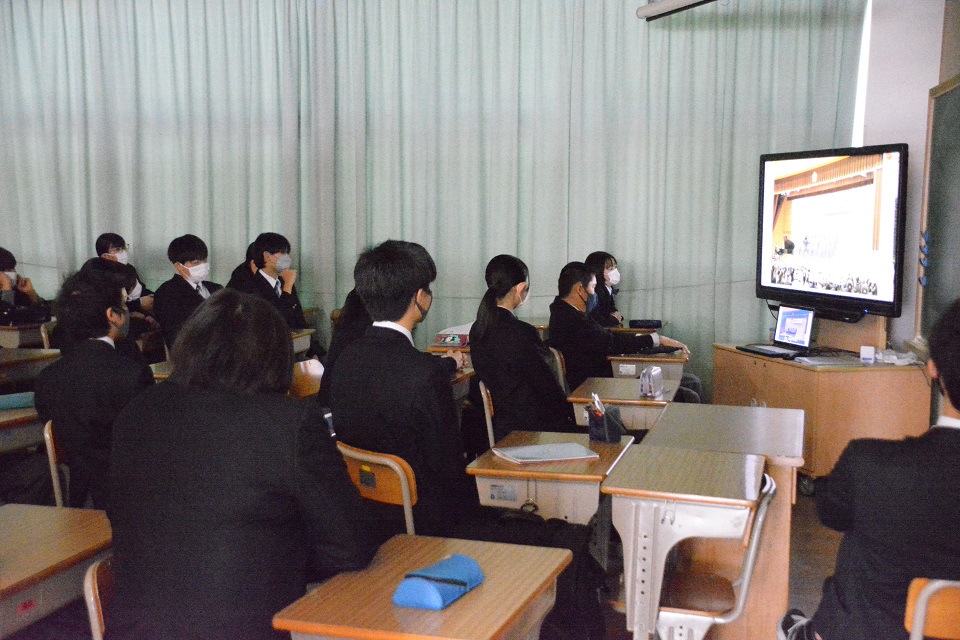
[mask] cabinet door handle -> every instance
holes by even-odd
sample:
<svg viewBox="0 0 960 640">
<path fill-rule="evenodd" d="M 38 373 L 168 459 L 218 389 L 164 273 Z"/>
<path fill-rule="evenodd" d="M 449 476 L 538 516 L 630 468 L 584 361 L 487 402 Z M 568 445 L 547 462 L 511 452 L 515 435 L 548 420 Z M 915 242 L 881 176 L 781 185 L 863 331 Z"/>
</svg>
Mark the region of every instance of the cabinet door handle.
<svg viewBox="0 0 960 640">
<path fill-rule="evenodd" d="M 755 398 L 751 398 L 749 407 L 750 406 L 753 407 L 757 407 L 758 405 L 757 401 Z"/>
</svg>

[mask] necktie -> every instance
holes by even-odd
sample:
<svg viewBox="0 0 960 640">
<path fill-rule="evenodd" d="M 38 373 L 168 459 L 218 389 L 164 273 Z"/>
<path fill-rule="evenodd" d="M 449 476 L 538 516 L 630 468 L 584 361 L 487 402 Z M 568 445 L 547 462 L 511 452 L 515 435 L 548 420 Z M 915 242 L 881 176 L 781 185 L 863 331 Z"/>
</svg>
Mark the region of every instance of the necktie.
<svg viewBox="0 0 960 640">
<path fill-rule="evenodd" d="M 196 290 L 202 297 L 202 289 L 201 284 L 198 283 L 196 286 Z"/>
<path fill-rule="evenodd" d="M 276 295 L 279 298 L 281 295 L 281 285 L 279 281 L 279 280 L 275 282 L 275 287 L 274 287 Z"/>
</svg>

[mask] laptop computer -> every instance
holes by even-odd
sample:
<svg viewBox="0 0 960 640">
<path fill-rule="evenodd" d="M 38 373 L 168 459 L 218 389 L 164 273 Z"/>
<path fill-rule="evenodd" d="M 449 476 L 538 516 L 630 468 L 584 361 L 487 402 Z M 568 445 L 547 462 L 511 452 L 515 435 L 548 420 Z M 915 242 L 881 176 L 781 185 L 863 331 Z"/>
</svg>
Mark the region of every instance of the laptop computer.
<svg viewBox="0 0 960 640">
<path fill-rule="evenodd" d="M 763 356 L 784 358 L 793 357 L 806 352 L 810 347 L 814 314 L 813 310 L 780 306 L 774 337 L 773 345 L 751 345 L 737 346 L 738 350 Z"/>
</svg>

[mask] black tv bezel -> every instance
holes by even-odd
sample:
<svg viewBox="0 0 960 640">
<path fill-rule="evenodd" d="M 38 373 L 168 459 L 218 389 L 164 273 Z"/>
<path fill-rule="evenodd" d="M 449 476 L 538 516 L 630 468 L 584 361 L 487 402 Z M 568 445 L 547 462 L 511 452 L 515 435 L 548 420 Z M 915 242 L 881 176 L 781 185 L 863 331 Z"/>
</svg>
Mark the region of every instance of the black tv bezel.
<svg viewBox="0 0 960 640">
<path fill-rule="evenodd" d="M 789 306 L 813 309 L 818 317 L 856 323 L 865 313 L 887 317 L 899 317 L 902 312 L 902 292 L 904 264 L 908 146 L 905 142 L 889 144 L 780 153 L 763 154 L 760 158 L 756 261 L 756 296 L 761 299 L 778 301 Z M 895 235 L 894 296 L 891 302 L 867 299 L 851 296 L 791 290 L 762 284 L 764 177 L 766 163 L 771 161 L 801 159 L 817 157 L 874 155 L 898 151 L 900 155 L 900 166 L 898 192 L 895 216 Z"/>
</svg>

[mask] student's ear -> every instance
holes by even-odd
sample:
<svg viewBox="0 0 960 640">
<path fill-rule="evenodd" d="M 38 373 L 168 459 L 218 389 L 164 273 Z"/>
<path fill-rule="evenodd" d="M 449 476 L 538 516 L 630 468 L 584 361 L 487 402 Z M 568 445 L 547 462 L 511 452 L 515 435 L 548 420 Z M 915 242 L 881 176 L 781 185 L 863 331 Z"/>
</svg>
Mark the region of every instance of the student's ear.
<svg viewBox="0 0 960 640">
<path fill-rule="evenodd" d="M 115 307 L 108 307 L 105 313 L 109 323 L 113 326 L 122 326 L 125 322 L 125 318 L 123 312 L 118 312 Z"/>
<path fill-rule="evenodd" d="M 180 275 L 185 278 L 189 278 L 189 271 L 182 263 L 176 262 L 178 263 L 173 263 L 174 268 L 176 272 Z"/>
</svg>

